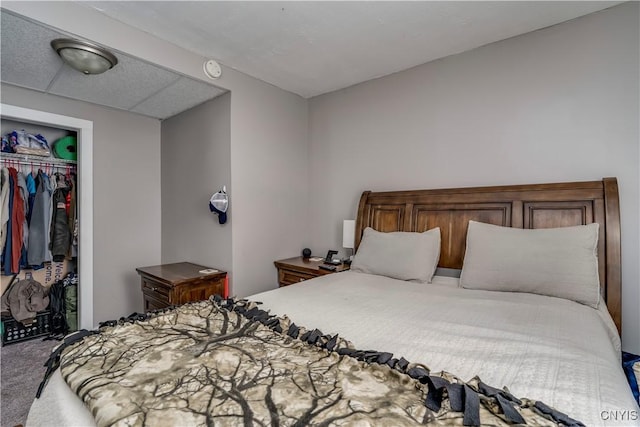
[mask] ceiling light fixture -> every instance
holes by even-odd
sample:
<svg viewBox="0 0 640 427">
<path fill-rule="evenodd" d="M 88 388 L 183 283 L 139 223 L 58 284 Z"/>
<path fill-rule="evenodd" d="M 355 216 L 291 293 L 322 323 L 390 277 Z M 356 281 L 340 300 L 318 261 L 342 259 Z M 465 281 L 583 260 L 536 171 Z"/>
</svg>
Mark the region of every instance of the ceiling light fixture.
<svg viewBox="0 0 640 427">
<path fill-rule="evenodd" d="M 51 46 L 62 59 L 66 63 L 73 68 L 85 74 L 100 74 L 114 67 L 118 62 L 117 58 L 111 53 L 98 45 L 82 41 L 71 39 L 56 39 L 51 42 Z"/>
</svg>

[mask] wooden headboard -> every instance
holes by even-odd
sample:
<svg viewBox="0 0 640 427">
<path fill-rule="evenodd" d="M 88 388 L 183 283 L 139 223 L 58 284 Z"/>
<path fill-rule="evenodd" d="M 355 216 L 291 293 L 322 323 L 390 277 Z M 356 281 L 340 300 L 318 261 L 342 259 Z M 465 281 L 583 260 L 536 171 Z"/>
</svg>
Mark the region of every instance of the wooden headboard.
<svg viewBox="0 0 640 427">
<path fill-rule="evenodd" d="M 441 251 L 439 267 L 461 269 L 465 252 L 467 227 L 470 220 L 503 226 L 532 229 L 582 225 L 596 222 L 600 224 L 598 248 L 599 272 L 602 296 L 620 333 L 621 327 L 621 261 L 618 187 L 616 178 L 605 178 L 600 181 L 446 189 L 381 192 L 364 191 L 360 200 L 356 222 L 355 249 L 359 246 L 363 231 L 367 227 L 384 232 L 403 231 L 420 232 L 437 227 L 441 229 Z"/>
</svg>

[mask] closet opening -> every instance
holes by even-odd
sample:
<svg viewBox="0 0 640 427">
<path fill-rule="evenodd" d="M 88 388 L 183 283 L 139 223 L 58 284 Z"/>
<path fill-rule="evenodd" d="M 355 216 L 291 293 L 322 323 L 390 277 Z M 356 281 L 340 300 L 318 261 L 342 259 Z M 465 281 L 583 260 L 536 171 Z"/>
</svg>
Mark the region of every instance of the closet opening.
<svg viewBox="0 0 640 427">
<path fill-rule="evenodd" d="M 93 123 L 89 121 L 0 103 L 2 150 L 0 154 L 2 171 L 2 260 L 0 280 L 3 295 L 2 344 L 6 345 L 46 336 L 59 331 L 63 333 L 79 329 L 93 329 L 93 242 L 92 147 Z M 32 294 L 26 302 L 18 298 L 18 291 Z"/>
</svg>

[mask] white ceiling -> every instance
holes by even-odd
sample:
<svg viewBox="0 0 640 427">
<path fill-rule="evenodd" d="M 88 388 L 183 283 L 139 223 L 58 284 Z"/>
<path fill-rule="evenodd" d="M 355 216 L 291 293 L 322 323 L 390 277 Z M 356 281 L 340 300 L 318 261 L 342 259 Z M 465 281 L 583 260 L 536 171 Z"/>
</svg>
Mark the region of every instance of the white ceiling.
<svg viewBox="0 0 640 427">
<path fill-rule="evenodd" d="M 346 87 L 483 45 L 536 30 L 616 5 L 623 2 L 543 1 L 454 1 L 366 2 L 197 2 L 101 1 L 79 3 L 198 54 L 218 60 L 227 66 L 305 97 L 311 97 Z"/>
<path fill-rule="evenodd" d="M 336 90 L 416 66 L 426 62 L 585 15 L 624 2 L 481 1 L 341 2 L 117 1 L 83 2 L 78 3 L 202 56 L 216 59 L 227 66 L 307 98 Z M 51 39 L 69 36 L 63 29 L 54 29 L 1 8 L 1 82 L 163 119 L 171 117 L 227 91 L 116 51 L 119 63 L 113 70 L 97 76 L 86 76 L 65 65 L 49 46 Z"/>
<path fill-rule="evenodd" d="M 50 46 L 51 40 L 68 36 L 64 33 L 51 29 L 40 24 L 12 14 L 3 9 L 1 13 L 1 27 L 0 56 L 1 68 L 0 75 L 2 82 L 39 91 L 137 113 L 159 119 L 165 119 L 225 93 L 226 91 L 200 81 L 195 80 L 119 52 L 113 52 L 119 61 L 114 68 L 102 74 L 87 76 L 71 68 L 63 62 Z"/>
</svg>

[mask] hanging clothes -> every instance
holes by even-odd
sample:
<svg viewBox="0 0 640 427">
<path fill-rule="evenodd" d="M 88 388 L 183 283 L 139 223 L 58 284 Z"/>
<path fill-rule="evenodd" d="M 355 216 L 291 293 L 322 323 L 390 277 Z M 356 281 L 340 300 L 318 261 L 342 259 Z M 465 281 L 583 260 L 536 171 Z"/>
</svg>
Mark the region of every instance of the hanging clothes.
<svg viewBox="0 0 640 427">
<path fill-rule="evenodd" d="M 40 169 L 36 179 L 36 192 L 31 217 L 29 240 L 28 264 L 32 266 L 38 266 L 51 259 L 49 247 L 50 219 L 51 192 L 50 183 L 48 177 Z"/>
<path fill-rule="evenodd" d="M 3 267 L 5 275 L 9 275 L 12 274 L 12 227 L 13 223 L 11 219 L 13 207 L 14 185 L 14 180 L 9 170 L 8 175 L 8 196 L 7 223 L 6 240 L 3 249 Z"/>
<path fill-rule="evenodd" d="M 45 189 L 47 190 L 48 202 L 47 204 L 48 210 L 46 218 L 45 247 L 46 249 L 44 255 L 44 262 L 49 262 L 53 259 L 53 255 L 51 255 L 51 219 L 53 216 L 53 197 L 54 183 L 50 176 L 43 172 L 42 177 L 45 184 Z"/>
<path fill-rule="evenodd" d="M 53 217 L 53 197 L 54 183 L 50 176 L 43 172 L 42 177 L 44 179 L 45 187 L 48 197 L 48 201 L 47 205 L 49 209 L 47 216 L 45 239 L 45 246 L 46 250 L 44 254 L 44 261 L 49 262 L 54 259 L 52 254 L 51 256 L 51 221 Z"/>
<path fill-rule="evenodd" d="M 21 194 L 21 189 L 19 185 L 18 172 L 15 168 L 8 168 L 9 176 L 9 205 L 7 219 L 7 238 L 3 253 L 3 259 L 5 274 L 17 274 L 20 269 L 20 260 L 22 255 L 24 226 L 25 220 L 25 204 Z"/>
<path fill-rule="evenodd" d="M 20 269 L 20 260 L 22 252 L 23 240 L 23 229 L 25 218 L 25 213 L 24 208 L 25 204 L 21 194 L 18 178 L 18 171 L 13 168 L 9 168 L 10 175 L 13 179 L 14 184 L 13 205 L 11 214 L 12 228 L 12 239 L 11 272 L 15 274 L 19 273 Z"/>
<path fill-rule="evenodd" d="M 22 248 L 19 261 L 19 267 L 27 267 L 28 263 L 27 262 L 28 240 L 29 230 L 27 218 L 28 212 L 28 202 L 29 194 L 25 176 L 22 172 L 18 171 L 17 176 L 17 181 L 20 194 L 23 203 L 22 231 Z"/>
<path fill-rule="evenodd" d="M 69 174 L 68 177 L 70 187 L 69 198 L 69 210 L 68 214 L 69 222 L 69 228 L 71 232 L 71 243 L 70 250 L 68 254 L 69 259 L 77 256 L 78 234 L 77 207 L 76 178 L 76 174 Z"/>
<path fill-rule="evenodd" d="M 36 173 L 24 173 L 11 166 L 0 168 L 0 206 L 2 217 L 0 225 L 0 267 L 6 275 L 19 273 L 21 268 L 42 268 L 44 263 L 52 261 L 61 262 L 67 257 L 72 258 L 77 256 L 77 201 L 75 173 L 67 168 L 66 173 L 56 173 L 49 176 L 41 170 Z"/>
<path fill-rule="evenodd" d="M 2 155 L 0 173 L 0 270 L 4 276 L 19 274 L 22 268 L 37 270 L 47 267 L 54 259 L 52 248 L 55 252 L 55 261 L 63 264 L 50 266 L 57 276 L 60 269 L 76 268 L 72 263 L 65 262 L 65 257 L 77 257 L 77 249 L 73 244 L 74 230 L 77 230 L 77 205 L 75 183 L 75 164 L 46 156 L 33 158 L 29 152 L 24 152 L 25 156 Z M 32 137 L 23 131 L 14 133 L 14 145 L 6 147 L 8 151 L 14 152 L 18 145 L 23 146 L 21 136 Z M 36 135 L 36 139 L 44 141 L 43 137 Z M 56 196 L 54 204 L 54 190 L 58 190 Z M 45 276 L 50 276 L 48 269 Z M 3 150 L 5 140 L 3 136 Z"/>
<path fill-rule="evenodd" d="M 33 176 L 33 173 L 29 173 L 26 178 L 27 189 L 29 194 L 28 199 L 28 205 L 27 222 L 29 226 L 30 224 L 31 218 L 36 191 L 36 185 L 35 180 Z"/>
<path fill-rule="evenodd" d="M 4 249 L 7 238 L 7 226 L 9 215 L 9 189 L 10 185 L 9 180 L 9 173 L 7 167 L 2 167 L 0 170 L 0 207 L 1 211 L 0 216 L 0 250 Z"/>
<path fill-rule="evenodd" d="M 53 261 L 58 262 L 63 261 L 69 249 L 71 240 L 71 234 L 68 221 L 66 203 L 67 195 L 69 191 L 68 187 L 61 186 L 62 183 L 58 181 L 58 187 L 53 194 L 52 205 L 54 206 L 51 227 L 50 247 Z"/>
</svg>

